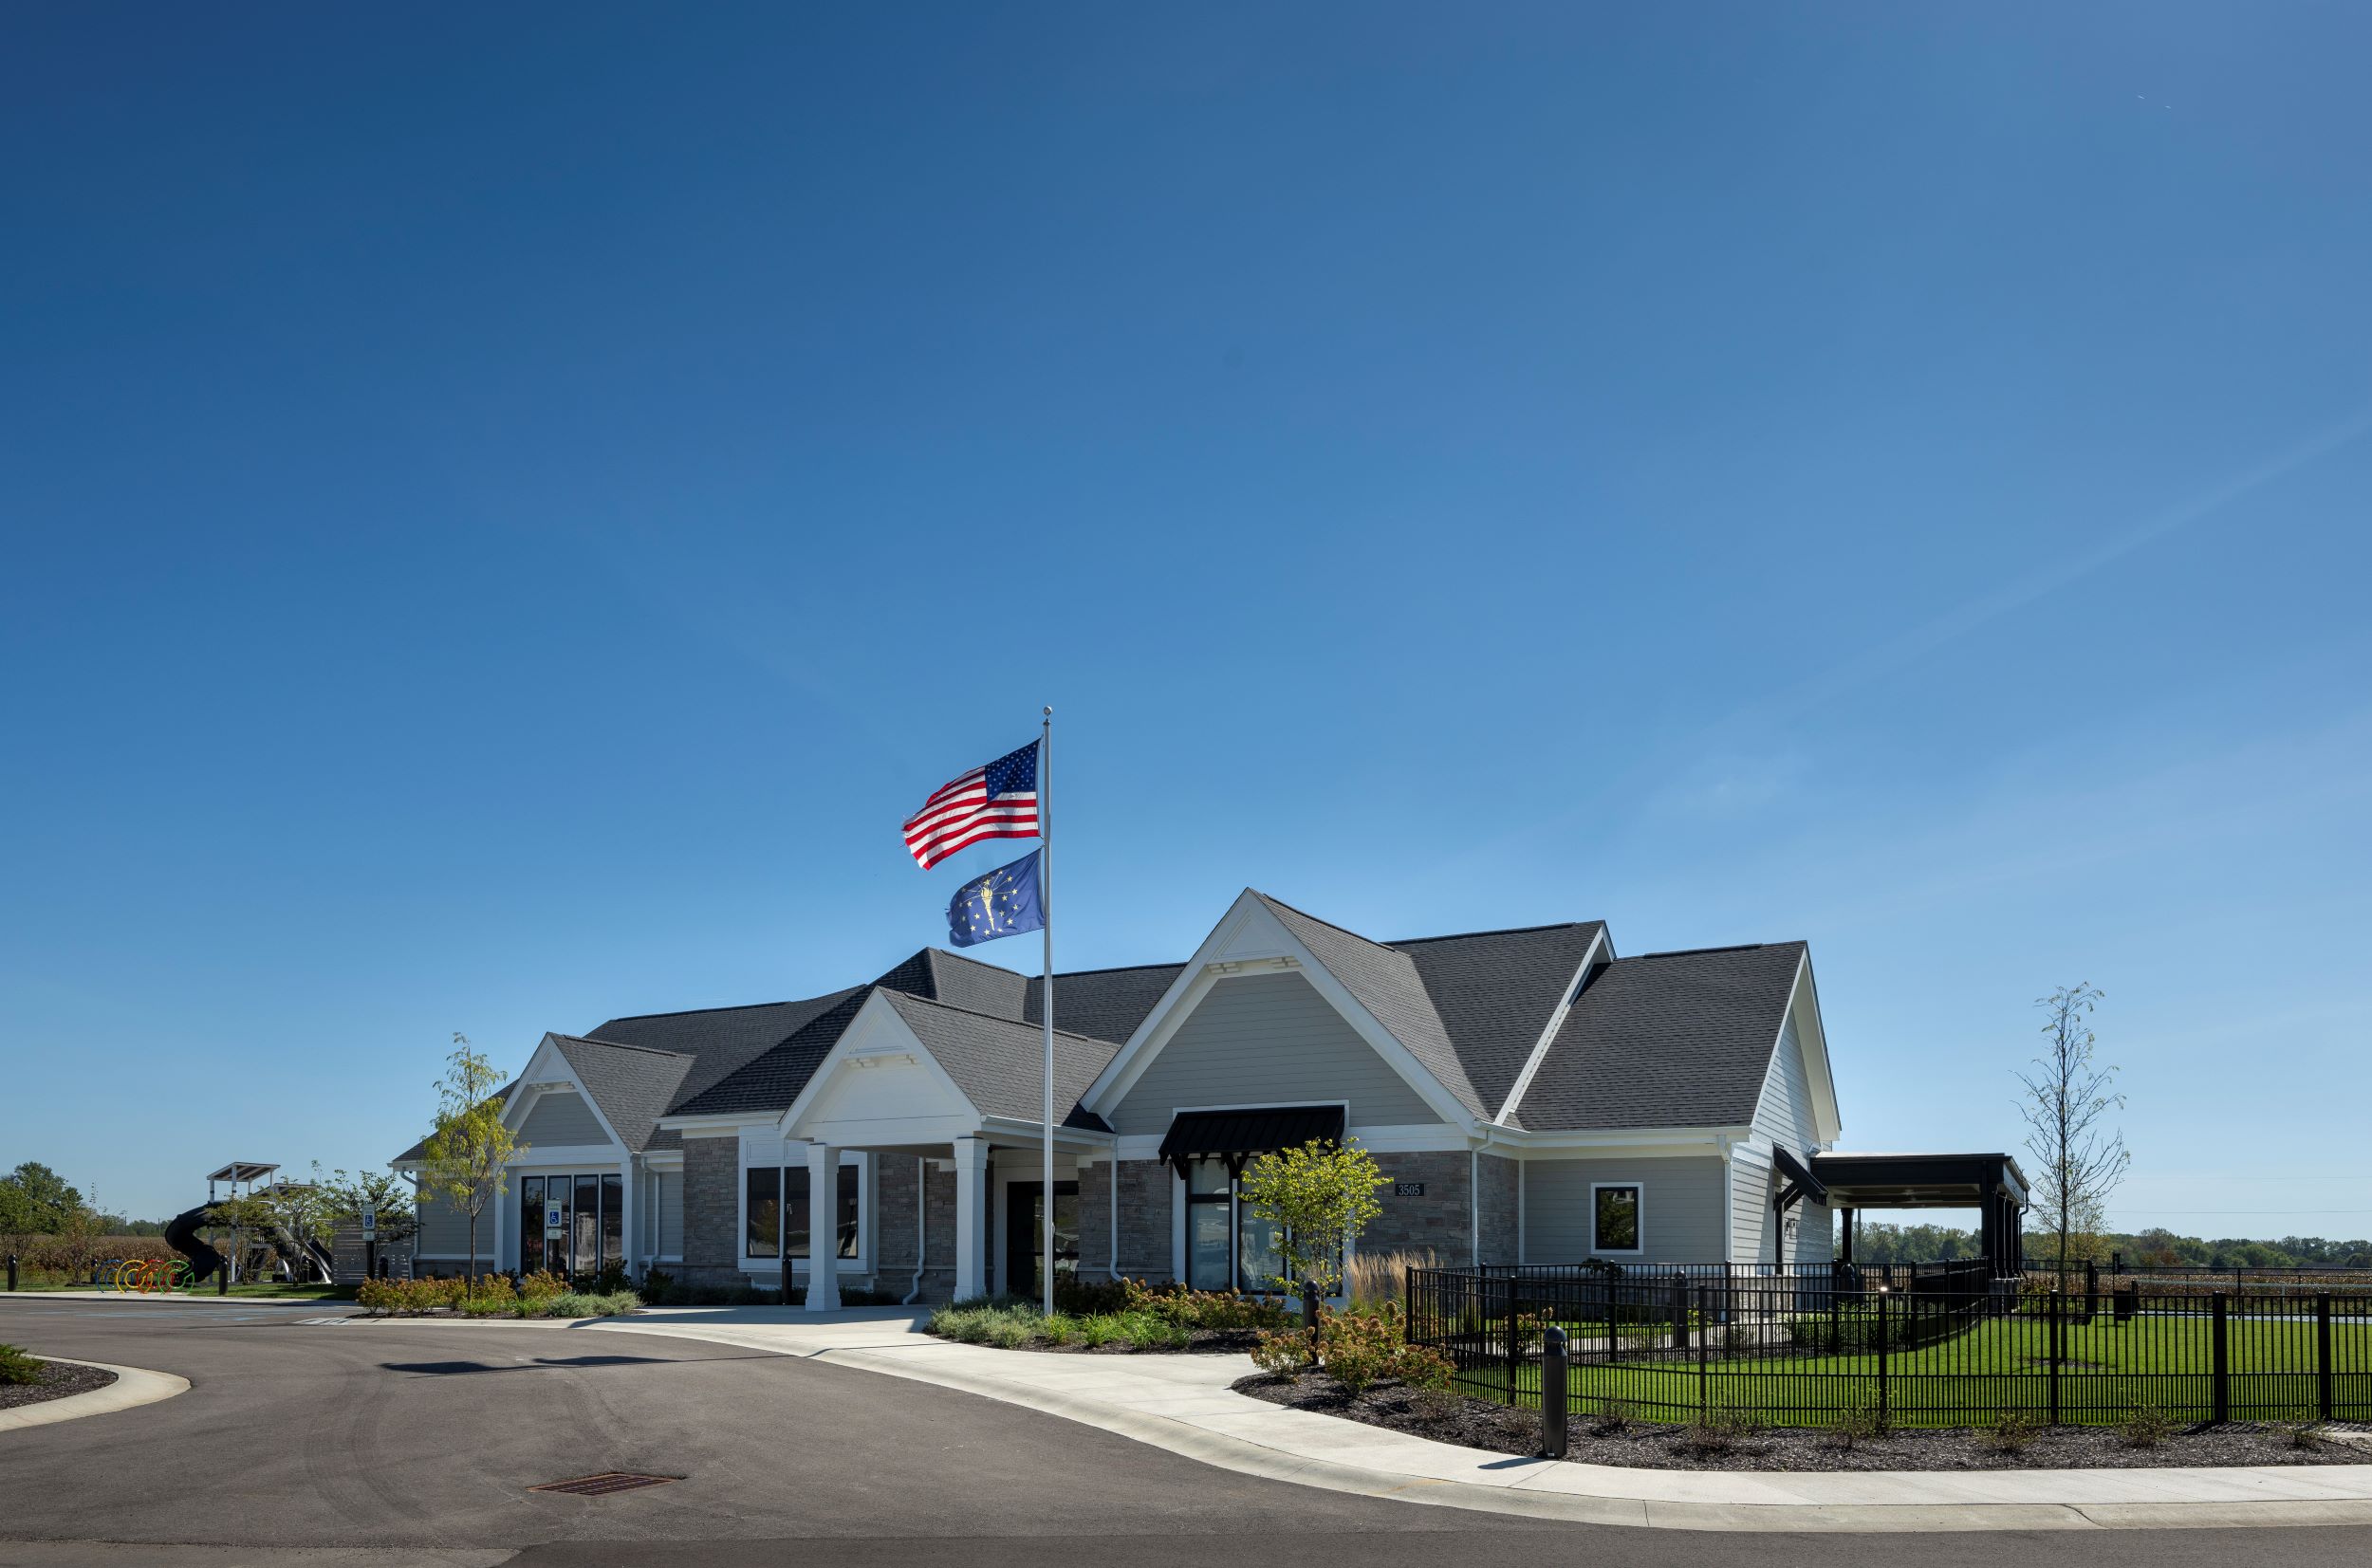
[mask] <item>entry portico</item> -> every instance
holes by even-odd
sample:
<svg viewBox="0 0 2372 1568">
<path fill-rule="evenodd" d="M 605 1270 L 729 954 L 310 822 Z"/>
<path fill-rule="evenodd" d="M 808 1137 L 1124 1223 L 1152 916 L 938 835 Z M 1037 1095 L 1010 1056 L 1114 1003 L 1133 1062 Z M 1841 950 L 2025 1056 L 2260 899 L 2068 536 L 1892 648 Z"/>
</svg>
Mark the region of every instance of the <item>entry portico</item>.
<svg viewBox="0 0 2372 1568">
<path fill-rule="evenodd" d="M 1055 1170 L 1043 1171 L 1044 1125 L 1032 1112 L 1042 1070 L 1043 1034 L 1034 1027 L 883 987 L 873 991 L 779 1121 L 786 1143 L 806 1145 L 815 1171 L 834 1169 L 843 1151 L 862 1151 L 875 1163 L 913 1160 L 925 1201 L 917 1206 L 917 1286 L 932 1253 L 929 1192 L 935 1175 L 952 1182 L 952 1290 L 957 1300 L 987 1294 L 991 1283 L 991 1242 L 998 1228 L 992 1205 L 991 1162 L 1010 1174 L 1021 1167 L 1040 1183 L 1039 1202 L 1047 1184 L 1077 1183 L 1082 1167 L 1111 1155 L 1112 1134 L 1099 1119 L 1078 1111 L 1055 1130 Z M 1057 1105 L 1072 1106 L 1112 1052 L 1109 1043 L 1056 1032 Z M 840 1305 L 836 1281 L 820 1288 L 811 1280 L 806 1303 L 810 1311 L 830 1311 Z"/>
</svg>

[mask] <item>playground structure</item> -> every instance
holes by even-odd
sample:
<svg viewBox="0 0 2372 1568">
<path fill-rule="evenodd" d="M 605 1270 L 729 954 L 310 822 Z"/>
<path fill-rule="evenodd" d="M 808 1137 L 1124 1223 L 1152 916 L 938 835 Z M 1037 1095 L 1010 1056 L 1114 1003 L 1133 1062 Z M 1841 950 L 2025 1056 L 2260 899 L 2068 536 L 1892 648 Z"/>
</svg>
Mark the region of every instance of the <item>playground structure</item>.
<svg viewBox="0 0 2372 1568">
<path fill-rule="evenodd" d="M 317 1241 L 294 1238 L 282 1225 L 235 1211 L 230 1216 L 218 1215 L 217 1208 L 271 1190 L 268 1179 L 280 1168 L 275 1164 L 234 1161 L 209 1174 L 207 1202 L 176 1215 L 165 1227 L 164 1241 L 187 1262 L 144 1264 L 139 1260 L 114 1265 L 109 1282 L 120 1289 L 143 1291 L 187 1289 L 222 1274 L 224 1284 L 274 1276 L 294 1282 L 330 1282 L 335 1263 L 328 1248 Z M 227 1240 L 228 1255 L 218 1248 Z M 200 1232 L 213 1232 L 212 1242 Z"/>
</svg>

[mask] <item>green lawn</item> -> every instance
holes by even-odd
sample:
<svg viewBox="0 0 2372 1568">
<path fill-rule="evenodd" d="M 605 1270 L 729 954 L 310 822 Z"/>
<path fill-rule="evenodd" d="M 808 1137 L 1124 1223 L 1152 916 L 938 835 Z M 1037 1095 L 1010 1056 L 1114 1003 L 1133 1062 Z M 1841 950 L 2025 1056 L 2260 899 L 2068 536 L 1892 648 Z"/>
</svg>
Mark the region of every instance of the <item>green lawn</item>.
<svg viewBox="0 0 2372 1568">
<path fill-rule="evenodd" d="M 1575 1364 L 1568 1388 L 1576 1408 L 1587 1411 L 1609 1399 L 1624 1400 L 1647 1418 L 1693 1420 L 1700 1408 L 1738 1410 L 1769 1425 L 1823 1426 L 1858 1400 L 1877 1397 L 1879 1358 L 1871 1352 L 1711 1357 L 1701 1376 L 1695 1356 Z M 2066 1325 L 2058 1418 L 2068 1424 L 2111 1424 L 2146 1401 L 2189 1421 L 2212 1414 L 2212 1326 L 2206 1318 L 2141 1318 L 2119 1326 L 2104 1314 L 2089 1325 Z M 1990 1319 L 1965 1333 L 1917 1350 L 1896 1349 L 1886 1358 L 1886 1399 L 1895 1422 L 1909 1426 L 1982 1425 L 2008 1408 L 2050 1416 L 2049 1325 L 2038 1317 Z M 2305 1420 L 2317 1414 L 2316 1332 L 2314 1322 L 2233 1319 L 2229 1329 L 2230 1412 L 2233 1419 Z M 2359 1321 L 2332 1325 L 2334 1416 L 2372 1420 L 2372 1326 Z M 1540 1365 L 1532 1360 L 1519 1370 L 1519 1393 L 1527 1405 L 1537 1400 Z M 1504 1384 L 1485 1367 L 1466 1379 L 1473 1392 L 1501 1397 Z"/>
</svg>

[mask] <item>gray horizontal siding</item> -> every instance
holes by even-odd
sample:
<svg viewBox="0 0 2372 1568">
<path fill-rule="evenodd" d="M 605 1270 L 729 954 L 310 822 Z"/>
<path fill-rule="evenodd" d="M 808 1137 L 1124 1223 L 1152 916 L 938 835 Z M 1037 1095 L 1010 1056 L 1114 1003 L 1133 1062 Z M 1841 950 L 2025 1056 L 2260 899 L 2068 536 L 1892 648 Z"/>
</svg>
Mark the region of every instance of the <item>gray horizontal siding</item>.
<svg viewBox="0 0 2372 1568">
<path fill-rule="evenodd" d="M 419 1234 L 415 1245 L 417 1254 L 459 1257 L 469 1253 L 469 1217 L 446 1199 L 423 1196 L 418 1203 Z M 510 1193 L 491 1199 L 477 1222 L 477 1250 L 480 1257 L 492 1256 L 495 1204 L 517 1200 Z"/>
<path fill-rule="evenodd" d="M 1112 1115 L 1115 1130 L 1123 1134 L 1163 1133 L 1177 1107 L 1318 1103 L 1347 1100 L 1352 1127 L 1438 1122 L 1439 1117 L 1301 975 L 1284 973 L 1230 978 L 1217 982 L 1162 1048 Z"/>
<path fill-rule="evenodd" d="M 572 1091 L 547 1091 L 536 1099 L 520 1130 L 520 1139 L 532 1147 L 576 1147 L 609 1144 L 611 1140 L 582 1096 Z"/>
<path fill-rule="evenodd" d="M 1590 1256 L 1592 1183 L 1636 1182 L 1641 1187 L 1641 1260 L 1659 1263 L 1717 1263 L 1724 1260 L 1723 1166 L 1717 1155 L 1650 1158 L 1619 1157 L 1523 1161 L 1525 1263 L 1547 1264 L 1581 1262 Z"/>
</svg>

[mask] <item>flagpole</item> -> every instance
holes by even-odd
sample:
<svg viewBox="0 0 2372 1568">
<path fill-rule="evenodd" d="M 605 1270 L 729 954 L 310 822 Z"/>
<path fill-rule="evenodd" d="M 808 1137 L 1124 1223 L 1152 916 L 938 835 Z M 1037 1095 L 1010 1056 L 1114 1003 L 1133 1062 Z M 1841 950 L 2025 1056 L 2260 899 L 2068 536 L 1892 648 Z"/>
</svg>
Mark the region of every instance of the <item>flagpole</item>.
<svg viewBox="0 0 2372 1568">
<path fill-rule="evenodd" d="M 1040 821 L 1039 900 L 1042 929 L 1044 1057 L 1044 1162 L 1042 1167 L 1041 1202 L 1043 1220 L 1043 1310 L 1049 1318 L 1055 1310 L 1055 1277 L 1054 1048 L 1050 883 L 1050 752 L 1051 707 L 1043 708 L 1038 810 Z"/>
</svg>

